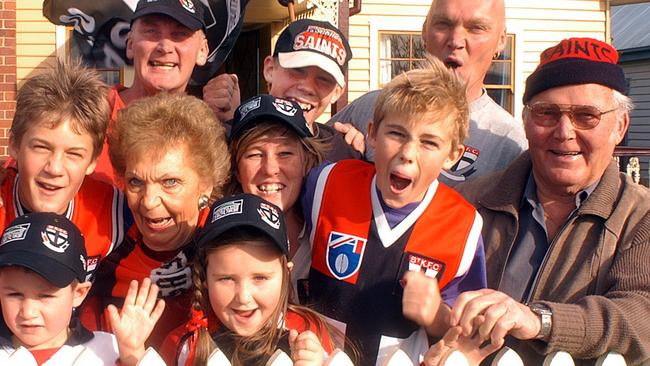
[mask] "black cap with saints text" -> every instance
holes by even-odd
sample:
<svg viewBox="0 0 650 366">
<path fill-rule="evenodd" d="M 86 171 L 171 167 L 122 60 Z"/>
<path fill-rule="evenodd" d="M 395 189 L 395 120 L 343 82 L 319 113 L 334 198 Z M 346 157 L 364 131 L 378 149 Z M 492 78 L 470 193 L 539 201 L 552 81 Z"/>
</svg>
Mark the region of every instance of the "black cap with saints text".
<svg viewBox="0 0 650 366">
<path fill-rule="evenodd" d="M 86 266 L 87 260 L 84 237 L 76 226 L 64 216 L 52 213 L 32 213 L 18 217 L 4 230 L 0 243 L 0 267 L 11 266 L 18 266 L 26 268 L 40 275 L 57 287 L 63 288 L 69 285 L 76 279 L 80 282 L 86 281 Z"/>
<path fill-rule="evenodd" d="M 343 33 L 329 22 L 306 19 L 302 19 L 290 23 L 280 35 L 276 43 L 273 56 L 278 58 L 279 65 L 285 68 L 298 68 L 310 66 L 318 67 L 332 75 L 341 88 L 345 85 L 345 74 L 349 61 L 352 57 L 352 52 L 347 39 Z"/>
<path fill-rule="evenodd" d="M 203 6 L 199 0 L 140 0 L 137 5 L 132 22 L 136 19 L 146 15 L 155 14 L 162 14 L 168 16 L 193 31 L 201 29 L 205 32 L 206 28 Z"/>
<path fill-rule="evenodd" d="M 239 106 L 235 112 L 229 137 L 230 141 L 234 140 L 247 130 L 262 122 L 276 122 L 285 124 L 293 130 L 301 138 L 313 136 L 301 109 L 300 105 L 295 102 L 275 97 L 265 94 L 260 94 L 245 101 Z"/>
<path fill-rule="evenodd" d="M 207 222 L 198 237 L 198 246 L 201 247 L 213 241 L 223 234 L 231 229 L 240 227 L 256 229 L 268 236 L 284 255 L 288 255 L 289 251 L 289 246 L 284 215 L 279 207 L 253 194 L 243 193 L 220 200 L 213 204 L 210 215 Z"/>
</svg>

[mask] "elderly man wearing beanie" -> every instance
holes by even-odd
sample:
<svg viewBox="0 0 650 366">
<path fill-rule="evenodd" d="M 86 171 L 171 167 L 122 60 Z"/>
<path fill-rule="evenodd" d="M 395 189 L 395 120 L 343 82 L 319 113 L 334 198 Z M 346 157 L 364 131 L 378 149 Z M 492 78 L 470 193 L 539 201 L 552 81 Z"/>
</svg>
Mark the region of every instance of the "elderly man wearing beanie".
<svg viewBox="0 0 650 366">
<path fill-rule="evenodd" d="M 650 292 L 650 192 L 619 172 L 612 156 L 615 147 L 623 138 L 629 124 L 630 99 L 622 94 L 625 90 L 625 77 L 617 62 L 618 52 L 608 44 L 590 38 L 570 38 L 542 52 L 539 65 L 526 82 L 523 118 L 529 149 L 502 171 L 460 186 L 459 190 L 476 206 L 484 220 L 483 233 L 485 244 L 489 289 L 463 293 L 457 300 L 450 318 L 452 325 L 460 325 L 466 336 L 477 330 L 479 336 L 495 345 L 507 345 L 516 350 L 527 365 L 540 365 L 544 355 L 557 351 L 569 352 L 578 365 L 593 364 L 595 358 L 609 351 L 622 354 L 630 365 L 650 359 Z"/>
</svg>

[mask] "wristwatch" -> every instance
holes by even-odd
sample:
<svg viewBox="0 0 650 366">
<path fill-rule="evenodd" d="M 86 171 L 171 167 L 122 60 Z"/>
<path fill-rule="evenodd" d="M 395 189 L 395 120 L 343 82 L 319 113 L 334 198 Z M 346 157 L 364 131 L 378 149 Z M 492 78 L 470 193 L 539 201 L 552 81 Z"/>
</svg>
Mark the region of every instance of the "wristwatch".
<svg viewBox="0 0 650 366">
<path fill-rule="evenodd" d="M 549 336 L 551 332 L 552 322 L 552 313 L 551 309 L 547 306 L 543 304 L 539 303 L 531 303 L 527 305 L 530 309 L 530 310 L 539 316 L 541 321 L 541 326 L 540 330 L 538 334 L 534 339 L 545 339 Z"/>
</svg>

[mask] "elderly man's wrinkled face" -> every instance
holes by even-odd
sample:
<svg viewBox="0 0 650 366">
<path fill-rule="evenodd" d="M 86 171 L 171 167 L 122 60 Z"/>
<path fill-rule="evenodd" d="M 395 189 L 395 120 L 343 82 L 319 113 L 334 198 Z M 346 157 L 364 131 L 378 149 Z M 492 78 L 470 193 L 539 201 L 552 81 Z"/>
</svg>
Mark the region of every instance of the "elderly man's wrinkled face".
<svg viewBox="0 0 650 366">
<path fill-rule="evenodd" d="M 135 21 L 127 41 L 127 57 L 133 60 L 133 65 L 135 74 L 134 87 L 143 88 L 147 95 L 152 95 L 160 91 L 183 92 L 189 80 L 195 65 L 202 65 L 206 62 L 208 51 L 208 45 L 202 30 L 193 31 L 168 16 L 154 14 L 143 16 Z"/>
<path fill-rule="evenodd" d="M 441 60 L 449 67 L 454 69 L 462 79 L 468 83 L 468 96 L 471 102 L 482 94 L 483 81 L 492 61 L 493 56 L 504 48 L 506 40 L 505 27 L 505 15 L 503 0 L 435 0 L 432 4 L 426 20 L 423 25 L 422 35 L 428 52 Z"/>
<path fill-rule="evenodd" d="M 567 113 L 562 113 L 555 125 L 550 127 L 544 127 L 535 122 L 535 117 L 526 109 L 524 113 L 525 132 L 529 143 L 529 149 L 533 163 L 533 172 L 538 187 L 559 194 L 574 194 L 598 181 L 611 161 L 614 148 L 623 138 L 629 123 L 628 114 L 621 110 L 603 114 L 595 128 L 587 129 L 576 129 Z M 612 89 L 596 84 L 580 84 L 549 89 L 534 96 L 528 105 L 539 103 L 550 103 L 562 105 L 587 105 L 596 107 L 599 111 L 608 111 L 617 107 Z"/>
</svg>

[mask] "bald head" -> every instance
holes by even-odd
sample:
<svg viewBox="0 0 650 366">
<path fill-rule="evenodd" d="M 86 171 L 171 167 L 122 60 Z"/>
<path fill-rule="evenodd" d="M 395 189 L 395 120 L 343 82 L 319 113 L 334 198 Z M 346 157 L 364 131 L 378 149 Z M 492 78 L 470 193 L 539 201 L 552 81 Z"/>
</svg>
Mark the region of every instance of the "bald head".
<svg viewBox="0 0 650 366">
<path fill-rule="evenodd" d="M 505 23 L 505 8 L 503 0 L 433 0 L 423 27 L 422 34 L 427 52 L 440 59 L 449 67 L 454 69 L 457 73 L 468 85 L 468 97 L 470 101 L 477 99 L 482 93 L 483 81 L 495 54 L 502 51 L 506 44 Z"/>
</svg>

